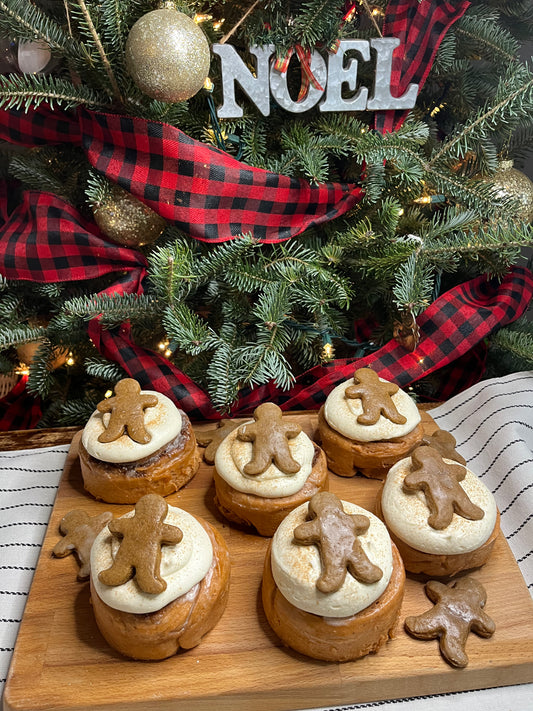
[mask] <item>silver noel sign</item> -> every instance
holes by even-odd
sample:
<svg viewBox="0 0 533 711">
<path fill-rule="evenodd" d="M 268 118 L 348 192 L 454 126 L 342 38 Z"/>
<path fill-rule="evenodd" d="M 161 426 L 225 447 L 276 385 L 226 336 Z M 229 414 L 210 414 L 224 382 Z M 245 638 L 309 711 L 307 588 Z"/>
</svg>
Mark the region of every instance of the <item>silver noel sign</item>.
<svg viewBox="0 0 533 711">
<path fill-rule="evenodd" d="M 213 44 L 213 52 L 219 56 L 221 62 L 223 101 L 217 112 L 219 118 L 240 118 L 244 110 L 236 103 L 235 88 L 236 83 L 264 116 L 268 116 L 270 111 L 270 95 L 284 109 L 292 113 L 306 112 L 318 104 L 320 111 L 327 112 L 409 109 L 414 107 L 418 90 L 418 84 L 410 84 L 401 97 L 391 96 L 391 74 L 393 51 L 400 43 L 399 39 L 390 37 L 365 40 L 341 40 L 336 53 L 329 54 L 327 60 L 317 51 L 312 51 L 310 59 L 310 68 L 319 87 L 310 84 L 304 99 L 294 100 L 289 93 L 286 72 L 277 71 L 270 59 L 276 50 L 275 45 L 253 46 L 249 50 L 256 58 L 255 76 L 245 64 L 233 46 L 226 44 Z M 375 71 L 372 92 L 365 86 L 358 86 L 358 55 L 364 63 L 371 60 L 371 48 L 375 54 Z"/>
</svg>

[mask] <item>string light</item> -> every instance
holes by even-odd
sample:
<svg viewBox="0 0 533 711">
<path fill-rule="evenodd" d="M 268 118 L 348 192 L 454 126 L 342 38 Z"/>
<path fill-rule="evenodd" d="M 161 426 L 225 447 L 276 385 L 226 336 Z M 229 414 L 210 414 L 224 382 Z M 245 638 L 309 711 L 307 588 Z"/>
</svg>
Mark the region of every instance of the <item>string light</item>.
<svg viewBox="0 0 533 711">
<path fill-rule="evenodd" d="M 438 114 L 445 106 L 444 102 L 439 105 L 434 107 L 432 111 L 430 113 L 430 117 L 432 117 L 432 118 Z"/>
<path fill-rule="evenodd" d="M 170 342 L 168 341 L 170 340 L 162 340 L 158 345 L 158 349 L 161 351 L 166 351 L 168 348 Z"/>
<path fill-rule="evenodd" d="M 111 390 L 107 390 L 104 395 L 105 400 L 106 399 L 108 399 L 113 396 L 113 391 Z"/>
<path fill-rule="evenodd" d="M 71 366 L 72 366 L 75 364 L 75 360 L 72 351 L 69 351 L 68 357 L 67 357 L 66 361 L 66 365 Z"/>
<path fill-rule="evenodd" d="M 200 24 L 206 21 L 213 19 L 212 15 L 206 14 L 196 14 L 194 17 L 194 22 L 198 24 Z"/>
</svg>

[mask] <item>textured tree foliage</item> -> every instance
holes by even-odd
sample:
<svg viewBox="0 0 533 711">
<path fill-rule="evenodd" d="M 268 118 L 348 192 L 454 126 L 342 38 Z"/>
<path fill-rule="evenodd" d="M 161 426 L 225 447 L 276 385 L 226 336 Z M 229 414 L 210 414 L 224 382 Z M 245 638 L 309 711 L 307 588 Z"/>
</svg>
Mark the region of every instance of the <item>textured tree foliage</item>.
<svg viewBox="0 0 533 711">
<path fill-rule="evenodd" d="M 227 410 L 241 388 L 274 380 L 280 388 L 288 388 L 298 373 L 324 360 L 324 344 L 333 343 L 337 357 L 359 356 L 391 337 L 393 323 L 401 314 L 419 315 L 443 290 L 479 274 L 502 275 L 533 242 L 532 226 L 517 221 L 518 206 L 511 196 L 496 192 L 490 180 L 503 159 L 515 158 L 517 168 L 533 138 L 533 74 L 518 58 L 520 44 L 533 28 L 530 2 L 475 1 L 444 38 L 426 83 L 410 116 L 398 131 L 384 136 L 373 130 L 371 112 L 324 114 L 314 109 L 302 115 L 290 114 L 274 105 L 266 118 L 245 100 L 243 118 L 218 121 L 211 108 L 221 102 L 220 64 L 215 56 L 211 65 L 212 92 L 202 90 L 190 100 L 171 105 L 145 97 L 128 76 L 123 52 L 132 23 L 155 6 L 140 0 L 29 1 L 0 0 L 0 33 L 15 40 L 43 40 L 57 60 L 52 73 L 0 75 L 0 107 L 26 109 L 46 102 L 60 112 L 77 106 L 138 116 L 175 125 L 196 139 L 213 144 L 252 165 L 311 181 L 344 181 L 359 184 L 366 190 L 363 202 L 348 214 L 280 245 L 260 245 L 249 234 L 219 246 L 200 244 L 170 224 L 155 244 L 143 248 L 149 267 L 143 295 L 99 296 L 112 282 L 111 277 L 85 283 L 49 284 L 0 280 L 0 372 L 9 373 L 21 365 L 17 347 L 32 342 L 39 344 L 30 366 L 29 389 L 44 398 L 44 424 L 80 424 L 112 384 L 125 373 L 99 354 L 87 335 L 87 323 L 100 315 L 105 329 L 129 322 L 135 342 L 152 350 L 160 348 L 171 361 L 207 389 L 217 409 Z M 360 3 L 354 16 L 344 22 L 345 1 L 283 0 L 208 2 L 176 2 L 179 11 L 202 15 L 202 27 L 211 42 L 229 41 L 246 61 L 250 44 L 274 43 L 280 56 L 297 43 L 306 48 L 329 47 L 339 38 L 377 37 L 387 0 Z M 78 148 L 16 150 L 0 149 L 2 176 L 10 175 L 23 188 L 45 190 L 60 195 L 90 219 L 92 210 L 109 198 L 109 183 L 86 164 Z M 493 347 L 500 370 L 532 367 L 531 328 L 525 320 L 493 336 Z M 375 328 L 371 343 L 358 341 L 353 326 L 360 319 L 371 320 Z M 52 366 L 58 347 L 72 354 L 71 364 Z M 288 74 L 292 92 L 297 92 L 301 73 L 292 62 Z M 361 80 L 371 87 L 371 67 L 360 62 Z"/>
</svg>

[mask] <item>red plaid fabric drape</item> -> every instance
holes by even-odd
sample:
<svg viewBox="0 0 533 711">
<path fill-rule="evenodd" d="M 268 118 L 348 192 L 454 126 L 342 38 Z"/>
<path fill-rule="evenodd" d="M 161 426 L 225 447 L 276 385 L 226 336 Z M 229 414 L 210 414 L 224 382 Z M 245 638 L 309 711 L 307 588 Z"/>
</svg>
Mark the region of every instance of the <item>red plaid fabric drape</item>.
<svg viewBox="0 0 533 711">
<path fill-rule="evenodd" d="M 343 215 L 361 200 L 364 191 L 352 184 L 326 183 L 312 185 L 306 181 L 246 165 L 221 150 L 193 139 L 175 127 L 139 118 L 95 112 L 80 108 L 74 114 L 68 115 L 42 106 L 26 114 L 21 111 L 0 111 L 0 139 L 29 146 L 68 143 L 82 146 L 91 165 L 193 238 L 210 243 L 223 242 L 248 233 L 262 243 L 274 243 L 284 241 L 310 228 Z"/>
<path fill-rule="evenodd" d="M 401 96 L 407 89 L 410 83 L 417 83 L 422 88 L 432 66 L 435 55 L 444 36 L 453 23 L 462 17 L 470 3 L 464 0 L 456 2 L 445 2 L 438 0 L 392 0 L 387 6 L 383 28 L 383 36 L 399 38 L 400 42 L 393 55 L 391 82 L 392 96 Z M 375 128 L 382 133 L 392 132 L 400 127 L 409 111 L 378 111 L 375 117 Z"/>
</svg>

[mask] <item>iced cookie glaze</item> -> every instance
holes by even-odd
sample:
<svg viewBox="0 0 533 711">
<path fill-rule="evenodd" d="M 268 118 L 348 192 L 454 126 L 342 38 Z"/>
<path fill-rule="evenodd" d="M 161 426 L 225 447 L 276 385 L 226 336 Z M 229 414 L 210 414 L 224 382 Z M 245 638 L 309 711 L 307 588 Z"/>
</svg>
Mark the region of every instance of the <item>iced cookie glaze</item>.
<svg viewBox="0 0 533 711">
<path fill-rule="evenodd" d="M 195 517 L 181 509 L 169 505 L 165 523 L 180 527 L 184 538 L 176 545 L 162 545 L 161 566 L 161 575 L 167 584 L 166 590 L 158 594 L 148 594 L 141 591 L 133 578 L 123 585 L 113 586 L 104 585 L 98 578 L 98 573 L 110 567 L 120 542 L 109 530 L 106 526 L 96 538 L 91 551 L 91 569 L 92 581 L 98 595 L 105 603 L 114 609 L 137 614 L 149 613 L 160 609 L 187 592 L 203 579 L 211 567 L 213 559 L 213 547 L 209 536 L 204 528 Z M 132 511 L 125 516 L 133 516 Z"/>
<path fill-rule="evenodd" d="M 102 414 L 97 409 L 92 414 L 83 431 L 82 438 L 83 445 L 90 455 L 102 461 L 120 464 L 145 458 L 152 454 L 176 437 L 182 429 L 182 417 L 180 411 L 170 399 L 160 393 L 142 390 L 142 394 L 155 394 L 159 402 L 153 407 L 147 407 L 144 412 L 144 421 L 145 427 L 151 438 L 147 444 L 141 444 L 132 440 L 128 435 L 124 434 L 112 442 L 104 443 L 98 441 L 99 435 L 103 432 L 110 417 L 109 413 Z"/>
<path fill-rule="evenodd" d="M 319 591 L 316 587 L 316 582 L 321 572 L 321 564 L 318 548 L 313 545 L 302 546 L 294 542 L 293 529 L 305 521 L 308 511 L 308 503 L 303 504 L 291 512 L 282 522 L 273 537 L 271 553 L 273 578 L 282 595 L 293 605 L 303 611 L 330 618 L 341 618 L 351 616 L 366 608 L 381 596 L 389 584 L 392 573 L 393 562 L 391 541 L 386 527 L 376 516 L 364 509 L 349 502 L 343 501 L 343 510 L 349 514 L 363 514 L 369 518 L 370 526 L 367 532 L 358 538 L 370 561 L 380 567 L 383 573 L 381 579 L 374 583 L 368 584 L 359 582 L 349 573 L 340 589 L 335 592 L 326 594 Z"/>
</svg>

